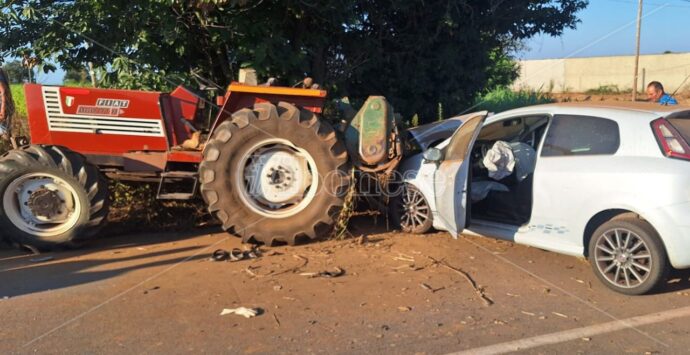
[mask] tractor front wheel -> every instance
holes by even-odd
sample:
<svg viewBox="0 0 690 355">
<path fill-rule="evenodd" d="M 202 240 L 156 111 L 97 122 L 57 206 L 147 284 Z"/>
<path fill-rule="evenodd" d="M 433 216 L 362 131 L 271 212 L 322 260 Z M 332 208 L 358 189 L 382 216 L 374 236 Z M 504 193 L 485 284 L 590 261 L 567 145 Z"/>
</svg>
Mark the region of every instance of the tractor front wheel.
<svg viewBox="0 0 690 355">
<path fill-rule="evenodd" d="M 96 167 L 86 162 L 84 157 L 63 147 L 34 145 L 10 151 L 0 159 L 0 201 L 2 205 L 0 212 L 0 235 L 14 243 L 43 250 L 75 246 L 79 241 L 94 235 L 105 222 L 108 212 L 108 194 L 107 183 Z"/>
</svg>

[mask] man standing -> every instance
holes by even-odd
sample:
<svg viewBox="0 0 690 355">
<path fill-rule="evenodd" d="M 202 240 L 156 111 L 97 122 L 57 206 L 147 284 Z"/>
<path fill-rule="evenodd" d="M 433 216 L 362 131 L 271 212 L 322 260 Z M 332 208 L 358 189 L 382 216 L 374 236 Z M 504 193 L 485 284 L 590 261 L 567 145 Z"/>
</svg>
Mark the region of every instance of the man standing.
<svg viewBox="0 0 690 355">
<path fill-rule="evenodd" d="M 0 68 L 0 136 L 3 138 L 8 138 L 11 132 L 11 120 L 15 110 L 15 108 L 8 78 L 6 74 L 2 68 Z"/>
<path fill-rule="evenodd" d="M 647 96 L 650 102 L 656 102 L 662 105 L 677 105 L 678 103 L 675 98 L 670 95 L 666 94 L 663 85 L 657 81 L 653 81 L 648 84 L 647 89 Z"/>
</svg>

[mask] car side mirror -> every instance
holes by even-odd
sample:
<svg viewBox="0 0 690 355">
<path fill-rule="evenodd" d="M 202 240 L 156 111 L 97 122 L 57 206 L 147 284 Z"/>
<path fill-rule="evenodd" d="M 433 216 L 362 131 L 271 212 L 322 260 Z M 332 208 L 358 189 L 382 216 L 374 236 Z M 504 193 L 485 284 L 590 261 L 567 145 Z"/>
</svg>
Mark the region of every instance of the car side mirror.
<svg viewBox="0 0 690 355">
<path fill-rule="evenodd" d="M 429 162 L 438 163 L 443 159 L 443 153 L 440 149 L 433 147 L 424 151 L 423 156 L 425 162 Z"/>
</svg>

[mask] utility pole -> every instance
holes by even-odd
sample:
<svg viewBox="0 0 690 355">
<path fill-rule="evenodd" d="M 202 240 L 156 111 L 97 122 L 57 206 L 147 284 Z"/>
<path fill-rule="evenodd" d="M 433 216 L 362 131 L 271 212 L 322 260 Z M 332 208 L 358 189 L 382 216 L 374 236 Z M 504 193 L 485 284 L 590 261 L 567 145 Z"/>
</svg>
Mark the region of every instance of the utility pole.
<svg viewBox="0 0 690 355">
<path fill-rule="evenodd" d="M 639 0 L 638 9 L 637 23 L 636 44 L 636 52 L 634 70 L 634 80 L 632 92 L 632 100 L 634 103 L 637 99 L 638 81 L 638 74 L 640 51 L 640 47 L 641 25 L 643 9 L 643 0 Z"/>
</svg>

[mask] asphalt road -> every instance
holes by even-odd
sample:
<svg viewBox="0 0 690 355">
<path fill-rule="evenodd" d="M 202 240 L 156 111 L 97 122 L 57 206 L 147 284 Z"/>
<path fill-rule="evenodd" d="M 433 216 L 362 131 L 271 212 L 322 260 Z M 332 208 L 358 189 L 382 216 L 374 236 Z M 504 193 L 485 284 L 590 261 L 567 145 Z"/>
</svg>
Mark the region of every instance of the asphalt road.
<svg viewBox="0 0 690 355">
<path fill-rule="evenodd" d="M 9 249 L 0 250 L 0 353 L 182 353 L 186 352 L 233 353 L 351 353 L 441 354 L 463 351 L 471 353 L 496 353 L 517 351 L 523 353 L 686 353 L 690 345 L 690 272 L 674 272 L 669 283 L 657 294 L 633 298 L 613 293 L 598 282 L 584 260 L 488 239 L 469 237 L 454 240 L 444 233 L 415 236 L 396 233 L 368 234 L 366 240 L 330 241 L 295 247 L 264 248 L 260 258 L 235 262 L 213 262 L 208 259 L 214 249 L 242 248 L 238 239 L 212 230 L 183 234 L 171 233 L 111 237 L 92 243 L 81 250 L 57 252 L 35 256 Z M 232 314 L 220 316 L 222 309 L 240 307 L 261 308 L 259 316 L 249 319 Z M 337 278 L 309 277 L 321 271 L 337 271 L 340 267 L 345 274 Z"/>
</svg>

